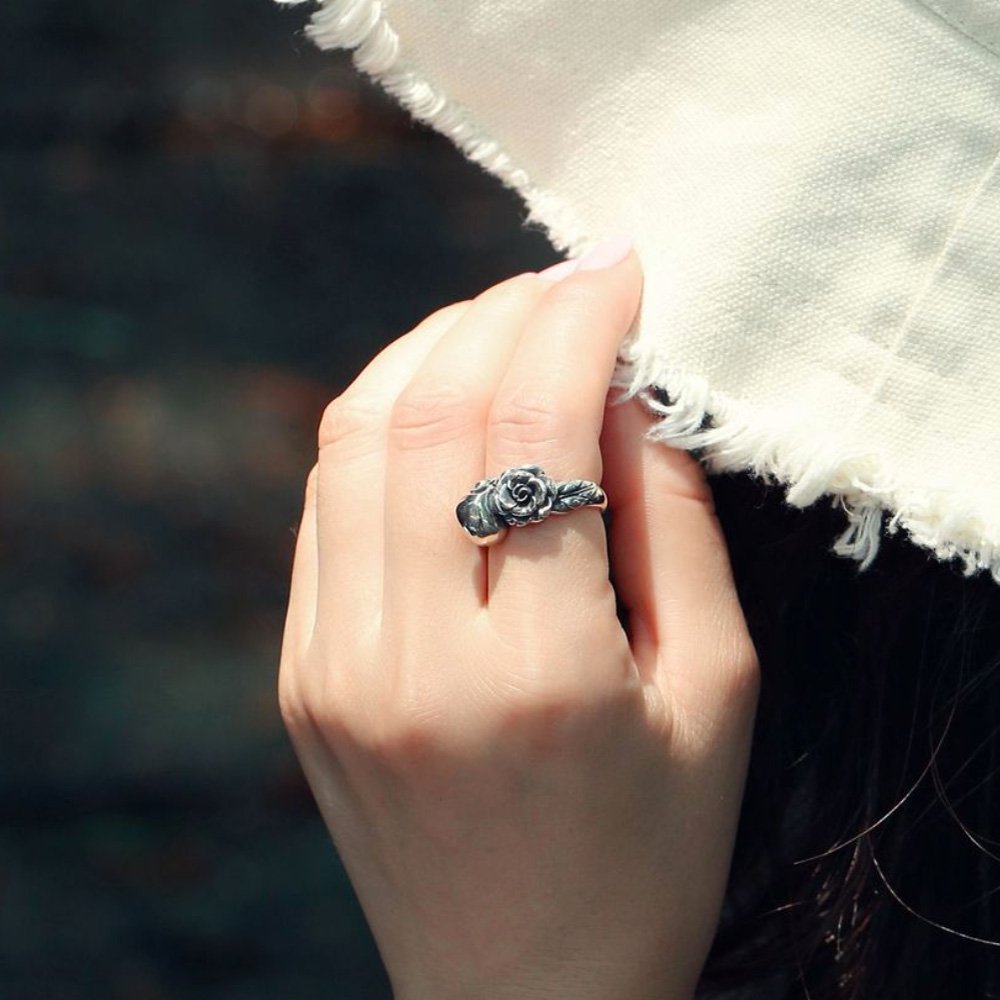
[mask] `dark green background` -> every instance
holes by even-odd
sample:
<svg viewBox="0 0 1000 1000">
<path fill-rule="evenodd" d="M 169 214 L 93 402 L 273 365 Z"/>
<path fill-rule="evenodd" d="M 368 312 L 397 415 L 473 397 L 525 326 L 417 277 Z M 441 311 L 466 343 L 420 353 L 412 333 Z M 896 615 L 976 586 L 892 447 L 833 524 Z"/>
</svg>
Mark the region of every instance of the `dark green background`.
<svg viewBox="0 0 1000 1000">
<path fill-rule="evenodd" d="M 232 0 L 6 0 L 0 19 L 0 616 L 0 1000 L 118 1000 L 388 997 L 387 984 L 365 923 L 298 770 L 278 717 L 274 688 L 293 536 L 320 411 L 376 351 L 434 309 L 507 276 L 557 259 L 543 235 L 525 225 L 521 202 L 435 134 L 415 124 L 338 53 L 320 54 L 301 33 L 308 9 Z"/>
</svg>

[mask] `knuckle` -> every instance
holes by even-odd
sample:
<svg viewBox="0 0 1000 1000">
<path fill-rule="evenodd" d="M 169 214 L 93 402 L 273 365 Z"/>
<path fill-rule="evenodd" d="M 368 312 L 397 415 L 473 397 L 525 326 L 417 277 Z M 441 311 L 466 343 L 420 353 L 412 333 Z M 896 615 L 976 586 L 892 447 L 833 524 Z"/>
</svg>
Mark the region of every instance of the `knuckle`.
<svg viewBox="0 0 1000 1000">
<path fill-rule="evenodd" d="M 437 714 L 427 714 L 418 706 L 398 707 L 386 713 L 367 727 L 367 748 L 372 755 L 386 765 L 397 767 L 424 763 L 431 755 L 444 752 L 449 742 L 447 738 L 448 730 L 443 717 Z"/>
<path fill-rule="evenodd" d="M 459 320 L 468 310 L 472 304 L 473 299 L 465 299 L 445 305 L 435 310 L 419 322 L 406 336 L 429 327 L 447 326 Z"/>
<path fill-rule="evenodd" d="M 279 673 L 278 686 L 278 705 L 281 718 L 288 732 L 297 732 L 302 730 L 308 718 L 308 713 L 297 684 L 293 681 L 291 670 L 287 665 L 283 665 Z"/>
<path fill-rule="evenodd" d="M 682 653 L 686 660 L 685 669 L 673 672 L 669 679 L 670 703 L 677 717 L 679 727 L 693 743 L 705 747 L 712 747 L 720 734 L 730 732 L 737 721 L 752 717 L 756 710 L 761 684 L 761 673 L 756 653 L 748 636 L 728 635 L 719 643 Z"/>
<path fill-rule="evenodd" d="M 760 686 L 761 672 L 757 651 L 745 619 L 740 608 L 731 604 L 732 596 L 720 598 L 720 607 L 717 613 L 718 626 L 715 630 L 716 638 L 714 649 L 711 653 L 716 663 L 714 673 L 718 678 L 722 694 L 730 701 L 738 702 L 755 699 Z"/>
<path fill-rule="evenodd" d="M 317 504 L 319 475 L 319 466 L 316 462 L 309 471 L 306 481 L 304 495 L 304 511 L 310 511 L 315 510 Z"/>
<path fill-rule="evenodd" d="M 567 440 L 578 423 L 569 408 L 559 405 L 553 394 L 543 389 L 522 389 L 497 401 L 489 416 L 490 432 L 494 440 L 501 445 L 509 444 L 516 446 L 541 444 L 552 441 L 562 442 Z"/>
<path fill-rule="evenodd" d="M 331 401 L 326 407 L 322 415 L 318 432 L 318 443 L 320 450 L 336 444 L 358 440 L 367 440 L 377 431 L 381 423 L 380 416 L 375 407 L 346 393 Z"/>
<path fill-rule="evenodd" d="M 294 736 L 310 735 L 320 738 L 327 746 L 334 747 L 349 741 L 360 742 L 354 735 L 364 733 L 367 725 L 366 702 L 344 679 L 340 670 L 332 669 L 324 671 L 321 678 L 308 676 L 310 672 L 283 668 L 279 671 L 278 686 L 278 706 L 282 720 L 288 732 Z"/>
<path fill-rule="evenodd" d="M 451 685 L 427 670 L 427 658 L 405 653 L 383 662 L 384 669 L 379 682 L 367 688 L 363 702 L 363 709 L 353 715 L 351 728 L 356 745 L 382 765 L 392 768 L 417 767 L 461 741 L 461 734 L 469 735 L 466 705 Z"/>
<path fill-rule="evenodd" d="M 380 699 L 363 713 L 356 713 L 343 720 L 352 745 L 367 758 L 382 768 L 401 776 L 404 772 L 413 775 L 425 769 L 432 760 L 448 753 L 448 748 L 454 745 L 454 714 L 440 711 L 434 706 L 415 703 L 403 704 L 393 699 Z"/>
<path fill-rule="evenodd" d="M 758 702 L 760 689 L 760 670 L 754 652 L 742 649 L 730 650 L 724 661 L 719 665 L 713 692 L 707 698 L 708 704 L 703 714 L 717 725 L 724 727 L 730 723 L 733 718 L 742 717 L 754 711 Z"/>
<path fill-rule="evenodd" d="M 475 302 L 481 307 L 488 307 L 492 314 L 499 317 L 509 312 L 513 314 L 519 312 L 525 305 L 537 300 L 545 292 L 545 283 L 537 281 L 537 276 L 525 273 L 511 277 L 485 289 L 476 297 Z"/>
<path fill-rule="evenodd" d="M 446 443 L 471 432 L 481 421 L 478 408 L 467 392 L 454 385 L 440 384 L 431 386 L 417 385 L 407 389 L 398 397 L 391 410 L 388 432 L 390 441 L 394 446 L 404 450 L 427 448 Z"/>
<path fill-rule="evenodd" d="M 730 697 L 744 702 L 757 703 L 761 685 L 761 671 L 758 655 L 751 639 L 747 635 L 731 655 L 729 669 L 727 673 L 727 689 Z"/>
</svg>

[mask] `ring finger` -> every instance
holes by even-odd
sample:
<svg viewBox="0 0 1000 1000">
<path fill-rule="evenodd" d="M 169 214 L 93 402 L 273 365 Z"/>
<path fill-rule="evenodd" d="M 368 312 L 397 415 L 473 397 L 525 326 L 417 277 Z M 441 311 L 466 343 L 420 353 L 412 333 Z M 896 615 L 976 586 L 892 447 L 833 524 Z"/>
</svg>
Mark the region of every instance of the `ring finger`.
<svg viewBox="0 0 1000 1000">
<path fill-rule="evenodd" d="M 580 268 L 554 288 L 533 313 L 494 400 L 487 432 L 486 476 L 494 476 L 513 465 L 537 464 L 554 480 L 588 479 L 599 483 L 602 475 L 600 440 L 606 401 L 619 347 L 636 316 L 643 281 L 637 255 L 614 243 L 606 245 L 604 256 L 582 261 Z M 492 550 L 489 566 L 489 599 L 492 619 L 509 635 L 520 629 L 553 628 L 554 602 L 558 601 L 557 618 L 569 628 L 591 621 L 605 607 L 614 619 L 614 592 L 610 583 L 606 533 L 599 509 L 583 507 L 569 516 L 551 516 L 539 523 L 512 529 L 501 545 Z"/>
</svg>

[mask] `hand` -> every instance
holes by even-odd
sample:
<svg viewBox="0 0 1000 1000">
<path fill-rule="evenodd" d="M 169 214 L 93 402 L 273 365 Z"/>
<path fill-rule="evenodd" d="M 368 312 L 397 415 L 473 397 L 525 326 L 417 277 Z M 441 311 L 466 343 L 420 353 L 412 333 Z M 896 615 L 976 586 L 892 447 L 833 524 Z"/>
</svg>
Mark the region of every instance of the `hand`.
<svg viewBox="0 0 1000 1000">
<path fill-rule="evenodd" d="M 614 406 L 608 393 L 618 347 L 636 316 L 642 281 L 638 257 L 631 251 L 622 262 L 555 280 L 523 274 L 434 313 L 379 354 L 324 414 L 297 545 L 279 681 L 281 708 L 299 757 L 376 940 L 398 1000 L 691 997 L 719 920 L 744 783 L 758 692 L 758 663 L 732 581 L 726 549 L 703 472 L 691 455 L 642 438 L 651 421 L 636 399 Z M 460 526 L 454 508 L 474 482 L 520 464 L 539 464 L 554 480 L 593 479 L 607 491 L 611 514 L 610 544 L 599 509 L 585 508 L 510 531 L 498 547 L 478 548 Z M 628 612 L 628 635 L 616 616 L 615 591 Z"/>
</svg>

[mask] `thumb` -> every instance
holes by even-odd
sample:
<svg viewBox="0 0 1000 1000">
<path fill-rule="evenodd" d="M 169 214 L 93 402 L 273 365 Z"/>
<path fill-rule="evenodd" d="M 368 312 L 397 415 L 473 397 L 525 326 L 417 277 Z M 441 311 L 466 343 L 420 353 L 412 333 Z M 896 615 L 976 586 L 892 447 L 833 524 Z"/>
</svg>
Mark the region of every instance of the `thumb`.
<svg viewBox="0 0 1000 1000">
<path fill-rule="evenodd" d="M 610 515 L 609 552 L 613 582 L 619 599 L 628 612 L 633 654 L 643 680 L 655 683 L 675 705 L 680 697 L 702 717 L 716 715 L 725 705 L 733 682 L 756 681 L 757 661 L 733 580 L 727 547 L 714 507 L 711 489 L 701 465 L 688 453 L 644 436 L 656 420 L 638 397 L 615 403 L 620 390 L 616 389 L 608 396 L 601 436 L 603 470 L 602 485 L 608 497 Z"/>
</svg>

